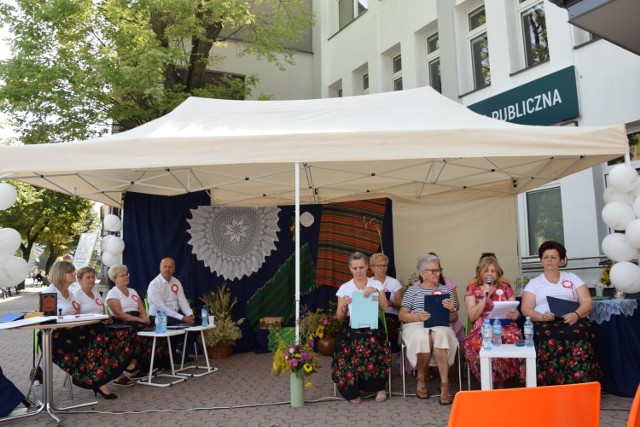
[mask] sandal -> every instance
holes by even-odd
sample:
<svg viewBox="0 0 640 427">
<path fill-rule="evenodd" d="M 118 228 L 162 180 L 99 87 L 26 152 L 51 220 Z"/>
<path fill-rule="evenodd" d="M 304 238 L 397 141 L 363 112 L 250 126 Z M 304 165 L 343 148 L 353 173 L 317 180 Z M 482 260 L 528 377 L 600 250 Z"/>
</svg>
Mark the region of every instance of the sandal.
<svg viewBox="0 0 640 427">
<path fill-rule="evenodd" d="M 449 393 L 448 387 L 448 383 L 441 383 L 441 395 L 439 399 L 439 404 L 444 406 L 449 405 L 451 405 L 453 400 Z M 445 388 L 447 391 L 446 395 L 445 393 Z"/>
<path fill-rule="evenodd" d="M 128 387 L 132 386 L 136 384 L 136 381 L 134 381 L 124 376 L 114 381 L 113 380 L 113 384 L 123 387 Z"/>
<path fill-rule="evenodd" d="M 359 397 L 353 399 L 351 399 L 350 402 L 355 405 L 360 404 L 361 402 L 361 398 Z"/>
<path fill-rule="evenodd" d="M 429 394 L 424 379 L 418 379 L 418 382 L 416 392 L 416 396 L 420 399 L 429 399 Z"/>
<path fill-rule="evenodd" d="M 381 390 L 377 392 L 376 399 L 375 397 L 376 402 L 381 403 L 386 401 L 387 400 L 387 396 L 385 391 L 383 390 Z"/>
</svg>

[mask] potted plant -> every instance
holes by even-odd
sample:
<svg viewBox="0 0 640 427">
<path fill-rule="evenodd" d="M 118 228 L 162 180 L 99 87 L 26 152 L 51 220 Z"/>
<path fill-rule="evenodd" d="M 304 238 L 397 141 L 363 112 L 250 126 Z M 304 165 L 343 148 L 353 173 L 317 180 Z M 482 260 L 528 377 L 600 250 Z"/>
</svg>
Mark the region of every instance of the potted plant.
<svg viewBox="0 0 640 427">
<path fill-rule="evenodd" d="M 328 356 L 332 355 L 335 341 L 335 336 L 341 328 L 343 321 L 338 320 L 333 307 L 335 304 L 331 308 L 327 309 L 318 308 L 315 312 L 309 313 L 303 320 L 303 328 L 307 329 L 310 336 L 318 339 L 318 352 L 323 355 Z"/>
<path fill-rule="evenodd" d="M 231 311 L 237 302 L 237 298 L 231 298 L 231 291 L 224 283 L 217 291 L 213 291 L 208 294 L 204 295 L 201 299 L 207 308 L 208 312 L 215 317 L 215 328 L 209 329 L 204 331 L 205 343 L 210 358 L 216 359 L 231 356 L 233 343 L 241 338 L 242 334 L 239 326 L 244 320 L 244 318 L 234 322 Z"/>
</svg>

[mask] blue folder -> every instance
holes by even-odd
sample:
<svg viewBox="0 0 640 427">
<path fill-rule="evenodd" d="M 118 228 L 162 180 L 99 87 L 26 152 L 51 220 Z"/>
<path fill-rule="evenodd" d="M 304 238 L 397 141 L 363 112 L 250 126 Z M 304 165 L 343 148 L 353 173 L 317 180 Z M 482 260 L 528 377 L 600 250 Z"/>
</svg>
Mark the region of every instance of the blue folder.
<svg viewBox="0 0 640 427">
<path fill-rule="evenodd" d="M 378 300 L 379 294 L 376 292 L 372 293 L 369 297 L 364 298 L 362 291 L 356 291 L 351 295 L 352 299 L 350 321 L 350 327 L 353 329 L 365 328 L 378 329 L 378 310 L 379 304 Z"/>
<path fill-rule="evenodd" d="M 440 295 L 425 295 L 424 310 L 431 315 L 429 319 L 424 321 L 424 327 L 429 328 L 439 326 L 449 326 L 449 311 L 443 305 L 444 300 L 451 297 L 445 293 Z"/>
<path fill-rule="evenodd" d="M 8 313 L 1 317 L 0 318 L 0 323 L 12 322 L 13 321 L 18 320 L 23 318 L 26 313 L 24 312 L 17 312 L 15 313 Z"/>
<path fill-rule="evenodd" d="M 550 296 L 547 296 L 547 301 L 549 305 L 551 313 L 553 313 L 556 318 L 562 318 L 565 314 L 573 312 L 577 310 L 580 306 L 579 302 L 575 301 L 567 300 Z"/>
</svg>

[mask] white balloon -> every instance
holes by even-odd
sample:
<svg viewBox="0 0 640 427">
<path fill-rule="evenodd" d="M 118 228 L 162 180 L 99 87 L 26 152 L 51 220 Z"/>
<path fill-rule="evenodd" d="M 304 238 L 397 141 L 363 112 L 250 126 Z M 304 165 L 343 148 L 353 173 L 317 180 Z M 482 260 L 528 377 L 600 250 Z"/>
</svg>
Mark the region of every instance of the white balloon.
<svg viewBox="0 0 640 427">
<path fill-rule="evenodd" d="M 602 219 L 607 225 L 615 230 L 625 230 L 627 225 L 636 218 L 634 213 L 630 205 L 619 202 L 613 202 L 606 204 L 602 211 Z"/>
<path fill-rule="evenodd" d="M 630 262 L 620 262 L 613 265 L 609 274 L 612 285 L 619 290 L 626 293 L 635 293 L 640 292 L 640 267 Z"/>
<path fill-rule="evenodd" d="M 22 258 L 13 256 L 0 261 L 0 285 L 5 287 L 16 286 L 26 279 L 28 272 L 28 262 Z"/>
<path fill-rule="evenodd" d="M 620 233 L 614 233 L 605 237 L 602 242 L 602 249 L 604 254 L 609 258 L 617 262 L 629 261 L 637 257 L 638 250 L 632 246 L 626 238 L 624 234 Z"/>
<path fill-rule="evenodd" d="M 633 199 L 631 193 L 625 192 L 620 192 L 610 186 L 604 190 L 603 195 L 603 199 L 606 204 L 613 202 L 621 202 L 627 204 L 631 204 Z"/>
<path fill-rule="evenodd" d="M 4 228 L 0 230 L 0 256 L 8 257 L 15 255 L 15 252 L 19 249 L 21 242 L 21 237 L 18 231 L 11 228 Z"/>
<path fill-rule="evenodd" d="M 101 250 L 102 252 L 106 252 L 109 250 L 107 249 L 109 241 L 115 237 L 117 236 L 109 235 L 105 235 L 107 236 L 102 237 L 101 246 Z"/>
<path fill-rule="evenodd" d="M 125 247 L 125 244 L 122 238 L 114 236 L 109 241 L 107 244 L 107 252 L 109 252 L 115 255 L 118 255 L 122 253 Z"/>
<path fill-rule="evenodd" d="M 628 164 L 618 164 L 611 169 L 608 179 L 609 184 L 617 190 L 621 192 L 629 192 L 634 190 L 638 175 L 636 170 Z"/>
<path fill-rule="evenodd" d="M 636 249 L 640 249 L 640 219 L 635 219 L 628 224 L 625 231 L 625 236 L 630 245 Z"/>
<path fill-rule="evenodd" d="M 120 256 L 109 252 L 104 252 L 102 255 L 102 263 L 108 267 L 110 267 L 120 262 Z"/>
<path fill-rule="evenodd" d="M 104 227 L 108 230 L 112 232 L 116 232 L 120 231 L 122 225 L 121 221 L 119 217 L 113 214 L 109 214 L 105 216 L 104 221 Z"/>
<path fill-rule="evenodd" d="M 11 185 L 7 183 L 0 183 L 0 210 L 5 210 L 11 207 L 16 202 L 17 196 L 17 192 L 15 188 Z"/>
</svg>

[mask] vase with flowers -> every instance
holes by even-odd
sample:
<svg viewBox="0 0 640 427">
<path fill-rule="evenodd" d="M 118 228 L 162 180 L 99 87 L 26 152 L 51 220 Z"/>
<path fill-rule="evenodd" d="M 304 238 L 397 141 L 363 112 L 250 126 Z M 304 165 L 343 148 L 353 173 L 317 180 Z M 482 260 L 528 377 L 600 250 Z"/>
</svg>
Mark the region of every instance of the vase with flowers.
<svg viewBox="0 0 640 427">
<path fill-rule="evenodd" d="M 293 343 L 287 343 L 284 339 L 279 338 L 278 346 L 274 356 L 272 371 L 273 374 L 279 376 L 289 372 L 290 382 L 291 406 L 296 408 L 304 405 L 304 386 L 309 387 L 311 386 L 310 376 L 318 370 L 319 366 L 317 356 L 315 352 L 312 340 L 301 340 L 299 344 Z"/>
<path fill-rule="evenodd" d="M 311 336 L 318 339 L 318 351 L 321 355 L 328 356 L 332 355 L 335 342 L 335 336 L 341 328 L 343 321 L 339 320 L 336 315 L 335 310 L 333 306 L 328 309 L 323 309 L 319 308 L 314 312 L 310 313 L 303 319 L 303 323 L 308 329 Z"/>
</svg>

